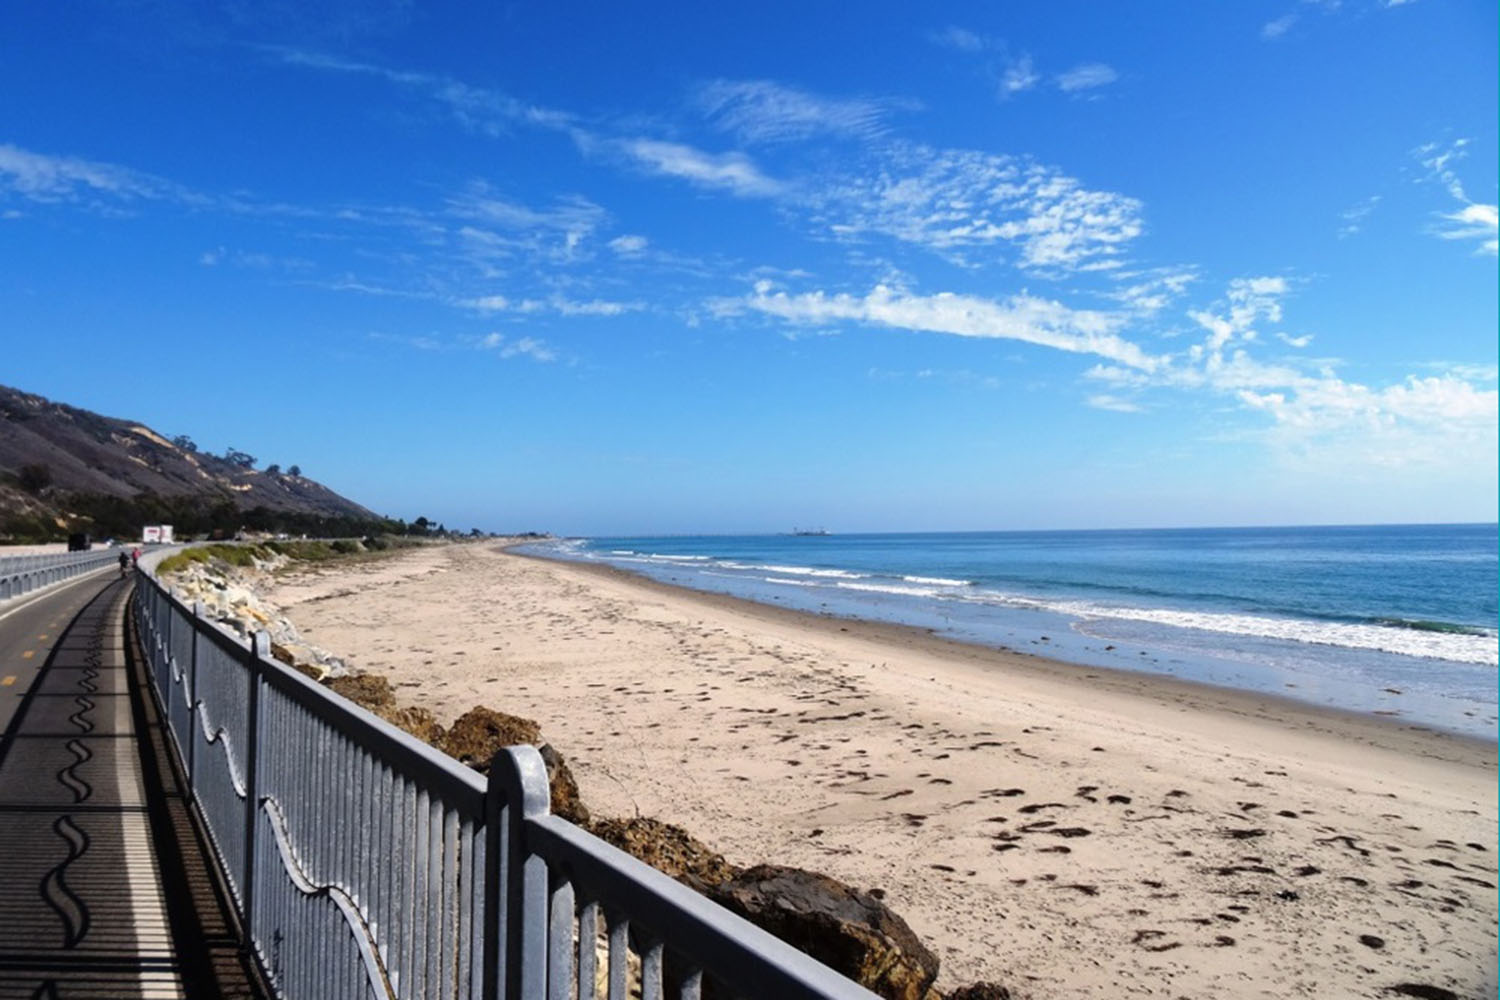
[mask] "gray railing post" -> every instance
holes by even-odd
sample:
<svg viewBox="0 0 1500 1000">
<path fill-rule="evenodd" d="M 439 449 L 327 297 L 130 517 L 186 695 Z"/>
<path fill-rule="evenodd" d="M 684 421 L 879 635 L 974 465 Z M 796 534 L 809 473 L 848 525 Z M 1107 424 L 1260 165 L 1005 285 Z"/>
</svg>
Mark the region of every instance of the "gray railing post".
<svg viewBox="0 0 1500 1000">
<path fill-rule="evenodd" d="M 258 771 L 260 744 L 259 734 L 261 677 L 259 660 L 269 655 L 269 635 L 264 631 L 257 631 L 251 636 L 246 663 L 248 688 L 246 738 L 246 801 L 244 835 L 245 855 L 242 888 L 242 901 L 247 940 L 254 940 L 254 914 L 253 910 L 257 820 L 259 809 Z"/>
<path fill-rule="evenodd" d="M 532 855 L 526 846 L 526 822 L 550 812 L 550 793 L 545 763 L 534 746 L 518 746 L 500 749 L 491 760 L 486 797 L 486 880 L 484 926 L 485 938 L 483 988 L 483 1000 L 543 1000 L 546 988 L 547 900 L 547 871 L 544 859 Z"/>
<path fill-rule="evenodd" d="M 196 797 L 195 749 L 199 739 L 197 688 L 196 683 L 202 622 L 205 606 L 202 601 L 194 601 L 192 608 L 193 619 L 191 623 L 191 649 L 187 677 L 187 696 L 188 700 L 187 731 L 182 737 L 187 743 L 185 750 L 185 765 L 187 770 L 189 787 Z"/>
</svg>

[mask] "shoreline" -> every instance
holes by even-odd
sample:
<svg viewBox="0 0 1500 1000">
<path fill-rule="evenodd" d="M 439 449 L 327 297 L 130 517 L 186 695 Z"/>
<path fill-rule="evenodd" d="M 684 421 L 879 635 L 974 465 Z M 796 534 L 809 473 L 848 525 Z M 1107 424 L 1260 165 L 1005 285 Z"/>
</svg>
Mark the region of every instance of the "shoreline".
<svg viewBox="0 0 1500 1000">
<path fill-rule="evenodd" d="M 1495 968 L 1496 745 L 1481 740 L 1152 674 L 1088 667 L 958 642 L 907 626 L 836 618 L 684 589 L 619 570 L 507 552 L 493 543 L 425 549 L 363 566 L 322 566 L 280 580 L 272 595 L 311 640 L 388 679 L 401 701 L 429 709 L 444 726 L 479 703 L 539 721 L 544 735 L 567 759 L 590 810 L 601 816 L 648 815 L 683 827 L 739 866 L 768 861 L 819 871 L 882 895 L 941 959 L 940 989 L 984 978 L 1006 985 L 1019 1000 L 1159 995 L 1229 998 L 1310 993 L 1377 996 L 1396 983 L 1426 983 L 1464 996 L 1493 994 Z"/>
<path fill-rule="evenodd" d="M 1356 731 L 1368 743 L 1391 746 L 1402 741 L 1453 743 L 1453 759 L 1471 753 L 1496 755 L 1500 739 L 1489 739 L 1355 710 L 1317 704 L 1288 695 L 1222 686 L 1151 671 L 1075 663 L 1047 655 L 953 639 L 925 627 L 778 606 L 731 595 L 697 590 L 610 565 L 559 559 L 518 551 L 533 541 L 498 546 L 502 555 L 565 567 L 627 583 L 643 590 L 771 621 L 803 627 L 832 637 L 855 624 L 863 632 L 900 648 L 923 647 L 961 661 L 972 661 L 980 669 L 991 668 L 1027 672 L 1035 678 L 1075 686 L 1089 680 L 1088 688 L 1140 694 L 1143 687 L 1160 687 L 1159 698 L 1182 697 L 1238 716 L 1285 724 L 1290 717 L 1305 716 L 1304 726 L 1333 725 Z"/>
</svg>

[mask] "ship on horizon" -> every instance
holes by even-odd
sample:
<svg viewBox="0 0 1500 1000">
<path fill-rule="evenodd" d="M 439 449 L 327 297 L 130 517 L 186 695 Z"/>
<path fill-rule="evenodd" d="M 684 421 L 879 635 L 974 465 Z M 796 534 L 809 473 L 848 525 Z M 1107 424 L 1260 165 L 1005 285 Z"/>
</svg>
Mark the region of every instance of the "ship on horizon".
<svg viewBox="0 0 1500 1000">
<path fill-rule="evenodd" d="M 807 529 L 799 528 L 794 528 L 791 534 L 798 537 L 819 536 L 826 536 L 832 534 L 826 529 L 820 527 Z"/>
</svg>

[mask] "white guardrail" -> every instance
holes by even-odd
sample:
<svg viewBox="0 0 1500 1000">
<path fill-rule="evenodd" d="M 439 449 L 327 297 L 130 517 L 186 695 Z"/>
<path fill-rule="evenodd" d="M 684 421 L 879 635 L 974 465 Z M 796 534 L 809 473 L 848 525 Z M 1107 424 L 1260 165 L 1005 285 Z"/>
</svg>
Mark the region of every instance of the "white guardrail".
<svg viewBox="0 0 1500 1000">
<path fill-rule="evenodd" d="M 0 600 L 5 600 L 86 573 L 93 572 L 107 565 L 117 563 L 121 550 L 102 549 L 74 552 L 0 557 Z"/>
<path fill-rule="evenodd" d="M 226 634 L 142 571 L 132 606 L 168 725 L 250 940 L 279 997 L 462 1000 L 626 1000 L 726 996 L 804 1000 L 874 1000 L 874 994 L 634 858 L 551 814 L 544 761 L 533 747 L 509 747 L 494 756 L 488 780 L 271 658 L 265 632 L 246 643 Z"/>
</svg>

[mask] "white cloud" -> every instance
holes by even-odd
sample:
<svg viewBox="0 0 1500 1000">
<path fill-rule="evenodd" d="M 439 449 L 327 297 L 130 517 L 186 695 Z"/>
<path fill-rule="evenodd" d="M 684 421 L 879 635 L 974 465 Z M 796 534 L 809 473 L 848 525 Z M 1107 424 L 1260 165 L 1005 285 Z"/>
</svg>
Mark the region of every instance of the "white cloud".
<svg viewBox="0 0 1500 1000">
<path fill-rule="evenodd" d="M 1428 171 L 1428 178 L 1441 184 L 1453 198 L 1464 206 L 1456 211 L 1437 213 L 1442 222 L 1434 231 L 1438 237 L 1451 240 L 1478 240 L 1477 254 L 1495 256 L 1500 250 L 1500 211 L 1496 205 L 1474 202 L 1467 195 L 1455 167 L 1467 154 L 1468 139 L 1459 139 L 1445 146 L 1430 142 L 1412 152 Z"/>
<path fill-rule="evenodd" d="M 864 296 L 816 292 L 792 294 L 776 289 L 769 281 L 761 281 L 749 296 L 715 303 L 721 314 L 747 309 L 797 324 L 823 324 L 850 322 L 973 338 L 1014 340 L 1074 353 L 1093 354 L 1130 367 L 1150 371 L 1159 361 L 1116 334 L 1119 320 L 1105 313 L 1072 309 L 1058 302 L 1020 293 L 1002 301 L 951 293 L 922 296 L 880 284 Z"/>
<path fill-rule="evenodd" d="M 544 299 L 532 298 L 515 299 L 499 294 L 464 299 L 456 304 L 483 313 L 506 313 L 533 314 L 550 312 L 569 317 L 587 316 L 602 317 L 614 317 L 645 308 L 641 303 L 603 300 L 571 300 L 559 295 L 550 296 Z"/>
<path fill-rule="evenodd" d="M 828 98 L 766 80 L 732 81 L 720 79 L 706 83 L 697 92 L 696 103 L 716 126 L 748 143 L 775 143 L 802 140 L 818 135 L 829 135 L 867 139 L 875 138 L 887 132 L 886 118 L 892 110 L 913 107 L 911 102 L 869 98 Z"/>
<path fill-rule="evenodd" d="M 1471 203 L 1456 212 L 1442 213 L 1440 217 L 1450 224 L 1436 233 L 1443 239 L 1476 239 L 1480 241 L 1476 253 L 1494 256 L 1500 249 L 1500 213 L 1495 205 Z"/>
<path fill-rule="evenodd" d="M 41 202 L 73 201 L 84 195 L 107 195 L 120 200 L 179 197 L 184 194 L 178 187 L 162 180 L 121 166 L 71 157 L 36 153 L 8 144 L 0 144 L 0 191 L 7 190 L 30 200 Z"/>
<path fill-rule="evenodd" d="M 1427 377 L 1412 376 L 1384 386 L 1372 386 L 1342 379 L 1325 363 L 1269 364 L 1252 357 L 1247 346 L 1255 339 L 1255 325 L 1261 321 L 1279 322 L 1290 283 L 1279 276 L 1232 281 L 1223 299 L 1210 308 L 1189 312 L 1206 332 L 1206 339 L 1148 369 L 1118 365 L 1096 365 L 1084 374 L 1090 379 L 1139 393 L 1154 388 L 1212 392 L 1233 399 L 1246 409 L 1270 417 L 1271 425 L 1262 433 L 1274 444 L 1331 461 L 1389 465 L 1427 464 L 1472 465 L 1485 461 L 1493 464 L 1496 448 L 1497 392 L 1481 388 L 1490 369 L 1447 366 L 1441 374 Z M 1305 347 L 1313 338 L 1277 333 L 1277 338 L 1293 347 Z"/>
<path fill-rule="evenodd" d="M 716 154 L 708 153 L 683 144 L 640 138 L 621 142 L 619 147 L 629 158 L 654 173 L 683 178 L 701 186 L 723 189 L 742 197 L 766 197 L 782 193 L 783 185 L 761 173 L 749 157 L 739 152 Z"/>
<path fill-rule="evenodd" d="M 1340 215 L 1343 222 L 1338 231 L 1339 238 L 1346 238 L 1356 234 L 1361 230 L 1364 220 L 1371 214 L 1382 199 L 1381 195 L 1373 195 L 1344 210 Z"/>
<path fill-rule="evenodd" d="M 987 40 L 978 34 L 962 27 L 950 25 L 939 31 L 935 31 L 928 34 L 928 38 L 932 43 L 940 46 L 968 52 L 978 52 L 984 50 L 987 46 Z"/>
<path fill-rule="evenodd" d="M 1059 88 L 1065 92 L 1072 93 L 1104 86 L 1114 82 L 1118 79 L 1118 74 L 1112 67 L 1102 63 L 1091 63 L 1077 66 L 1057 76 L 1056 81 Z"/>
<path fill-rule="evenodd" d="M 418 72 L 394 70 L 319 53 L 279 46 L 266 46 L 262 49 L 287 64 L 324 71 L 375 76 L 397 85 L 420 93 L 443 106 L 463 126 L 477 132 L 493 136 L 507 133 L 513 124 L 526 124 L 570 133 L 577 128 L 573 115 L 524 102 L 501 92 L 472 86 L 448 77 Z"/>
<path fill-rule="evenodd" d="M 608 213 L 598 205 L 581 196 L 574 195 L 559 197 L 551 207 L 536 208 L 512 202 L 493 195 L 486 184 L 472 184 L 464 193 L 449 199 L 450 210 L 459 217 L 514 231 L 552 230 L 579 239 L 590 234 L 607 219 Z"/>
<path fill-rule="evenodd" d="M 1262 26 L 1260 34 L 1263 39 L 1268 40 L 1278 39 L 1285 35 L 1298 20 L 1298 15 L 1294 13 L 1289 13 L 1266 23 Z"/>
<path fill-rule="evenodd" d="M 1040 79 L 1034 68 L 1032 57 L 1024 54 L 1008 64 L 1001 78 L 999 92 L 1002 99 L 1034 88 Z"/>
<path fill-rule="evenodd" d="M 1151 315 L 1159 312 L 1181 296 L 1198 277 L 1196 270 L 1189 267 L 1164 267 L 1141 271 L 1114 271 L 1111 276 L 1120 281 L 1130 283 L 1109 294 L 1110 298 L 1120 302 L 1134 312 L 1144 315 Z"/>
<path fill-rule="evenodd" d="M 523 337 L 513 340 L 497 332 L 493 332 L 479 340 L 478 345 L 483 349 L 496 351 L 501 358 L 508 359 L 519 357 L 526 357 L 541 363 L 556 361 L 558 357 L 557 353 L 541 339 L 530 337 Z"/>
<path fill-rule="evenodd" d="M 607 245 L 610 249 L 622 257 L 633 257 L 640 256 L 646 249 L 648 245 L 648 238 L 638 235 L 623 235 L 610 240 Z"/>
<path fill-rule="evenodd" d="M 1142 407 L 1132 401 L 1109 394 L 1095 394 L 1089 396 L 1086 401 L 1090 407 L 1114 412 L 1135 413 L 1142 412 Z"/>
<path fill-rule="evenodd" d="M 1116 193 L 1092 190 L 1058 170 L 1021 158 L 961 150 L 946 150 L 903 144 L 890 147 L 863 172 L 831 183 L 807 197 L 815 219 L 837 237 L 850 238 L 873 232 L 943 253 L 1010 243 L 1019 249 L 1021 267 L 1045 271 L 1101 270 L 1115 267 L 1125 245 L 1143 232 L 1140 201 Z"/>
</svg>

